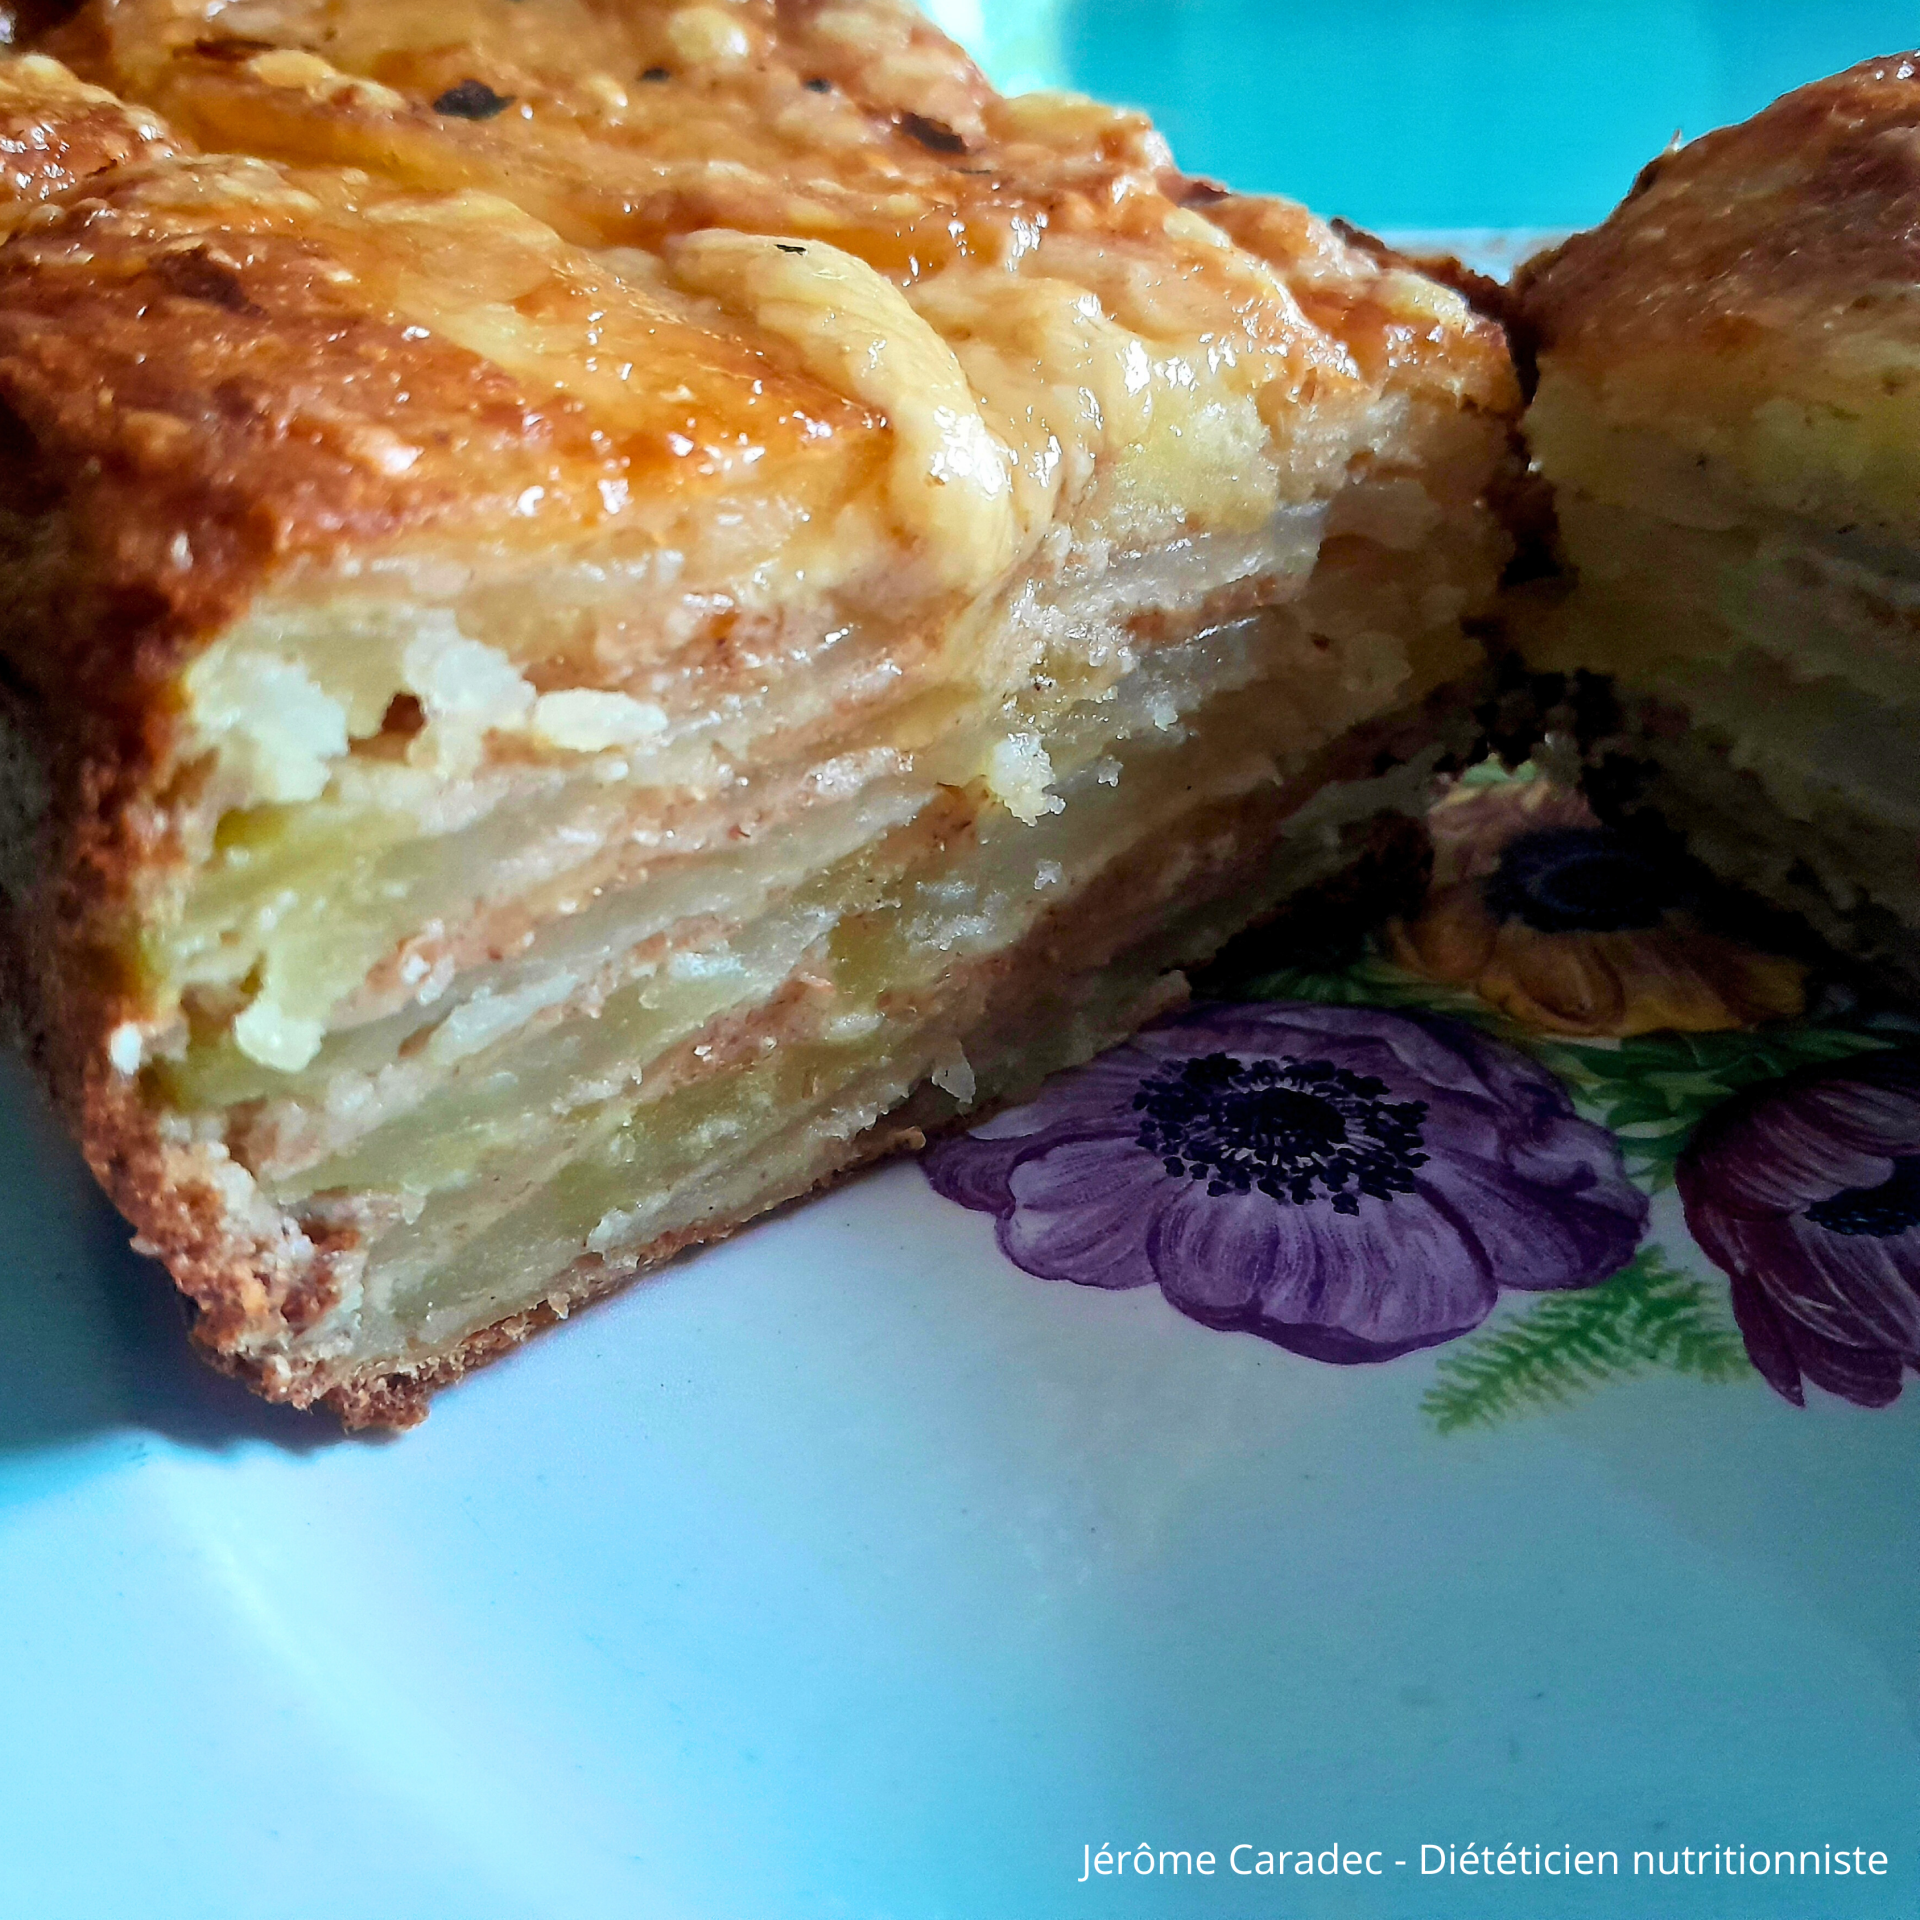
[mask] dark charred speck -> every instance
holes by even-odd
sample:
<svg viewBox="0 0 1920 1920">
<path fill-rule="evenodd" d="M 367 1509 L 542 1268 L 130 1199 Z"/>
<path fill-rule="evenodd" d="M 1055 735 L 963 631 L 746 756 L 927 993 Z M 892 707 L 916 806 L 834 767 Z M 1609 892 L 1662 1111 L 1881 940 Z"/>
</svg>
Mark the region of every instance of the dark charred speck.
<svg viewBox="0 0 1920 1920">
<path fill-rule="evenodd" d="M 903 132 L 930 151 L 943 154 L 962 154 L 968 151 L 965 138 L 945 122 L 912 112 L 901 114 L 898 124 Z"/>
<path fill-rule="evenodd" d="M 803 83 L 805 89 L 811 92 L 823 94 L 832 91 L 832 82 L 824 77 L 817 76 L 806 79 Z"/>
<path fill-rule="evenodd" d="M 483 82 L 473 79 L 466 79 L 449 88 L 433 101 L 434 110 L 441 114 L 473 121 L 489 120 L 502 112 L 512 102 L 513 96 L 499 95 Z"/>
<path fill-rule="evenodd" d="M 777 250 L 787 254 L 802 255 L 807 251 L 803 244 L 775 242 Z"/>
<path fill-rule="evenodd" d="M 653 66 L 643 71 L 640 76 L 641 81 L 652 83 L 660 83 L 668 81 L 671 77 L 671 73 L 669 69 L 663 66 Z"/>
<path fill-rule="evenodd" d="M 209 304 L 236 315 L 258 316 L 264 311 L 250 299 L 235 272 L 197 247 L 189 252 L 164 255 L 154 265 L 153 272 L 172 293 L 188 299 Z"/>
<path fill-rule="evenodd" d="M 256 38 L 232 37 L 199 39 L 191 43 L 190 52 L 203 59 L 223 64 L 240 64 L 261 53 L 278 50 L 277 43 Z"/>
<path fill-rule="evenodd" d="M 410 693 L 403 692 L 394 696 L 384 714 L 380 731 L 386 735 L 409 739 L 417 735 L 425 725 L 424 709 L 418 697 Z"/>
</svg>

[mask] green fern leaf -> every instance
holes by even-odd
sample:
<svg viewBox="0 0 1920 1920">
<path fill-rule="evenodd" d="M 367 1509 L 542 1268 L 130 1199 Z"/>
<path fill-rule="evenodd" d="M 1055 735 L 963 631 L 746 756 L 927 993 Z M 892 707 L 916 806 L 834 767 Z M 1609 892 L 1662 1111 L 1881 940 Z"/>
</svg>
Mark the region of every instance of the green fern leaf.
<svg viewBox="0 0 1920 1920">
<path fill-rule="evenodd" d="M 1409 971 L 1374 953 L 1337 972 L 1320 972 L 1303 969 L 1282 969 L 1253 980 L 1242 990 L 1241 997 L 1252 999 L 1300 999 L 1324 1004 L 1442 1012 L 1506 1035 L 1520 1031 L 1487 1002 L 1467 990 L 1437 983 Z"/>
<path fill-rule="evenodd" d="M 1806 1026 L 1754 1032 L 1650 1034 L 1615 1043 L 1536 1042 L 1533 1051 L 1571 1086 L 1580 1111 L 1619 1135 L 1629 1175 L 1656 1192 L 1672 1183 L 1675 1162 L 1701 1117 L 1732 1094 L 1807 1066 L 1886 1048 L 1888 1036 L 1838 1027 Z"/>
<path fill-rule="evenodd" d="M 1603 1381 L 1657 1366 L 1714 1382 L 1752 1375 L 1743 1343 L 1716 1291 L 1672 1267 L 1658 1249 L 1647 1248 L 1617 1276 L 1595 1288 L 1543 1296 L 1526 1312 L 1448 1351 L 1438 1361 L 1438 1376 L 1422 1405 L 1440 1433 L 1487 1425 L 1572 1399 Z"/>
</svg>

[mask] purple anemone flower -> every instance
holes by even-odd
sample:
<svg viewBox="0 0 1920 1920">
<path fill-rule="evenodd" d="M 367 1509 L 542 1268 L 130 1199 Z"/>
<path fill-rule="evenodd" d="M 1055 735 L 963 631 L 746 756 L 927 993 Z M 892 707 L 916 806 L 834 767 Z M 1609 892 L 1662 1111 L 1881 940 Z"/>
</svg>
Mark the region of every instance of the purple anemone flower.
<svg viewBox="0 0 1920 1920">
<path fill-rule="evenodd" d="M 1801 1071 L 1717 1107 L 1701 1125 L 1678 1162 L 1676 1176 L 1689 1227 L 1701 1247 L 1731 1278 L 1733 1308 L 1751 1359 L 1773 1388 L 1796 1405 L 1804 1404 L 1803 1378 L 1864 1407 L 1885 1406 L 1899 1396 L 1904 1368 L 1920 1366 L 1920 1056 L 1891 1052 Z"/>
<path fill-rule="evenodd" d="M 996 1217 L 999 1243 L 1014 1262 L 1036 1276 L 1116 1289 L 1157 1283 L 1177 1309 L 1210 1326 L 1253 1332 L 1307 1357 L 1344 1364 L 1382 1360 L 1467 1333 L 1489 1313 L 1500 1288 L 1573 1289 L 1599 1282 L 1629 1261 L 1647 1223 L 1647 1199 L 1627 1181 L 1613 1136 L 1576 1116 L 1562 1083 L 1524 1055 L 1452 1020 L 1295 1002 L 1202 1005 L 1155 1025 L 1081 1069 L 1054 1078 L 1031 1103 L 936 1145 L 922 1162 L 937 1192 Z"/>
</svg>

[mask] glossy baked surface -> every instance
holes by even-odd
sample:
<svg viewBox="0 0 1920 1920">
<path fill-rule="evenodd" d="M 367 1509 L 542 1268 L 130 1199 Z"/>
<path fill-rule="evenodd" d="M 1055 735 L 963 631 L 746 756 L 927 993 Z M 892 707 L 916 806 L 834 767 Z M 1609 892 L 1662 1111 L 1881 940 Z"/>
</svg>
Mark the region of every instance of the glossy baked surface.
<svg viewBox="0 0 1920 1920">
<path fill-rule="evenodd" d="M 1914 370 L 1920 327 L 1909 292 L 1920 266 L 1920 69 L 1911 55 L 1893 55 L 1797 90 L 1741 125 L 1709 134 L 1650 162 L 1622 206 L 1600 227 L 1572 239 L 1519 277 L 1520 310 L 1542 360 L 1539 432 L 1550 465 L 1590 457 L 1555 450 L 1562 415 L 1592 411 L 1595 431 L 1650 434 L 1674 444 L 1674 465 L 1701 469 L 1672 483 L 1744 490 L 1766 506 L 1807 514 L 1828 528 L 1913 536 L 1920 527 L 1920 469 L 1913 456 L 1920 405 Z"/>
<path fill-rule="evenodd" d="M 941 377 L 894 286 L 965 360 L 1013 460 L 1012 499 L 966 511 L 966 409 L 957 422 L 949 512 L 896 488 L 895 514 L 965 571 L 1012 557 L 1128 446 L 1128 354 L 1180 346 L 1199 435 L 1252 459 L 1236 494 L 1168 439 L 1170 392 L 1139 460 L 1128 533 L 1152 539 L 1186 515 L 1244 523 L 1265 495 L 1311 496 L 1331 454 L 1323 424 L 1368 408 L 1382 386 L 1501 406 L 1508 376 L 1493 336 L 1408 276 L 1384 273 L 1298 210 L 1191 187 L 1142 117 L 1057 99 L 1001 100 L 951 43 L 898 6 L 590 9 L 573 0 L 483 0 L 471 7 L 257 6 L 199 14 L 144 3 L 86 10 L 42 42 L 89 78 L 158 112 L 200 149 L 322 171 L 294 179 L 223 161 L 106 189 L 129 252 L 192 253 L 194 222 L 233 236 L 232 284 L 176 288 L 178 361 L 159 345 L 141 408 L 178 421 L 170 464 L 230 477 L 275 524 L 279 551 L 324 555 L 343 538 L 424 537 L 451 510 L 496 541 L 572 541 L 657 516 L 670 489 L 700 494 L 792 443 L 844 467 L 862 403 L 933 456 L 942 430 L 908 400 L 934 401 Z M 71 385 L 115 378 L 115 310 L 66 313 L 58 268 L 73 216 L 48 222 L 18 266 L 77 356 L 51 377 Z M 199 418 L 185 400 L 238 379 L 287 413 L 291 386 L 326 397 L 318 419 Z M 1278 423 L 1310 390 L 1317 432 L 1301 445 Z M 819 313 L 853 302 L 844 349 L 816 337 Z M 244 463 L 265 437 L 290 468 L 279 480 Z M 772 354 L 791 384 L 756 390 L 754 354 Z M 864 372 L 843 361 L 860 338 L 893 342 Z M 297 384 L 290 369 L 322 342 L 331 350 Z"/>
</svg>

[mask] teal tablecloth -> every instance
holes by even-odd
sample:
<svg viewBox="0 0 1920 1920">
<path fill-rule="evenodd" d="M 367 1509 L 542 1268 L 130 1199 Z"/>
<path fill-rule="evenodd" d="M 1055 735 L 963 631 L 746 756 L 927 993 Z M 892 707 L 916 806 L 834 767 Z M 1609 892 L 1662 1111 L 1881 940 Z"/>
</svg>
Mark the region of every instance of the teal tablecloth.
<svg viewBox="0 0 1920 1920">
<path fill-rule="evenodd" d="M 1689 136 L 1750 114 L 1790 87 L 1857 61 L 1920 43 L 1920 5 L 1881 0 L 1352 0 L 1307 8 L 1260 0 L 929 0 L 929 11 L 975 50 L 1002 86 L 1062 85 L 1149 108 L 1186 166 L 1252 189 L 1283 192 L 1377 229 L 1589 225 L 1614 205 L 1639 167 L 1678 130 Z"/>
</svg>

